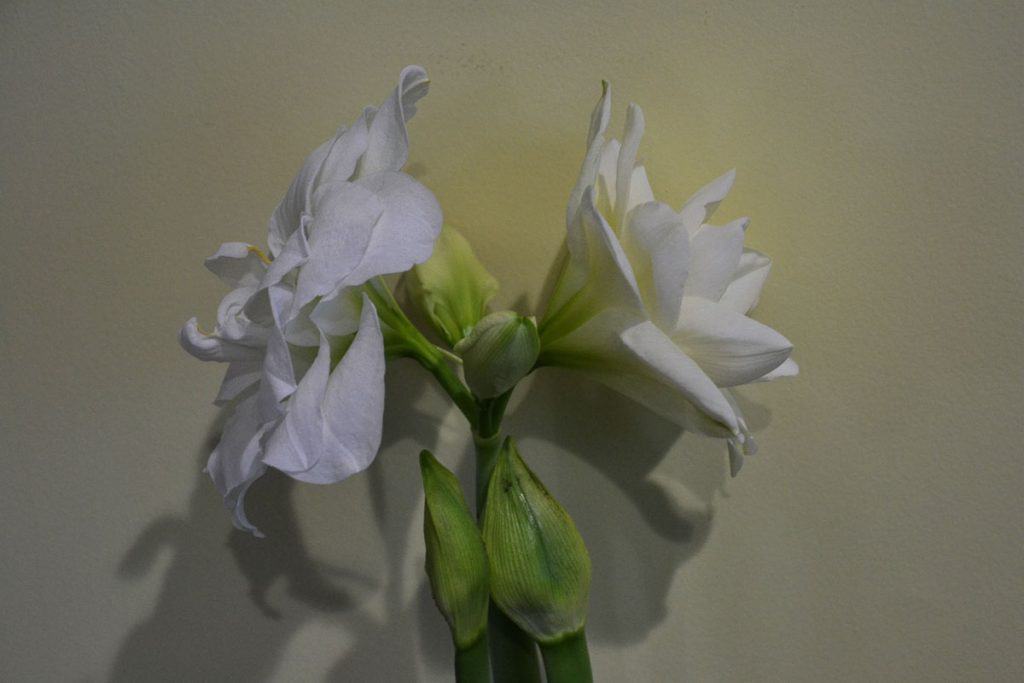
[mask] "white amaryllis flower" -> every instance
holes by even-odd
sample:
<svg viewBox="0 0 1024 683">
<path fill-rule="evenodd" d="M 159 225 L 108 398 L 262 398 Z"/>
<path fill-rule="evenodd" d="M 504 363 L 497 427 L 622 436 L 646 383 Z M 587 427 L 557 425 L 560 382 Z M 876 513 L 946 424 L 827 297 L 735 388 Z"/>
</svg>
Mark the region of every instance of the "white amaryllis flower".
<svg viewBox="0 0 1024 683">
<path fill-rule="evenodd" d="M 402 71 L 397 88 L 379 109 L 368 106 L 352 127 L 342 129 L 309 156 L 269 221 L 270 257 L 248 243 L 228 243 L 206 262 L 233 289 L 219 306 L 217 326 L 209 334 L 200 330 L 194 317 L 180 331 L 183 348 L 198 358 L 230 363 L 216 402 L 239 400 L 206 467 L 239 528 L 256 532 L 244 514 L 244 493 L 270 465 L 303 482 L 334 483 L 368 467 L 379 448 L 383 410 L 385 355 L 379 313 L 362 290 L 371 278 L 404 271 L 428 258 L 441 228 L 441 210 L 430 190 L 400 171 L 409 156 L 406 123 L 429 84 L 421 67 L 409 67 Z"/>
<path fill-rule="evenodd" d="M 567 209 L 567 259 L 540 326 L 542 349 L 539 364 L 577 368 L 689 429 L 728 439 L 732 472 L 738 471 L 744 452 L 751 455 L 755 447 L 745 421 L 727 387 L 796 374 L 789 341 L 774 330 L 746 316 L 757 300 L 771 264 L 766 256 L 742 246 L 749 220 L 743 218 L 718 227 L 706 223 L 731 187 L 734 175 L 731 171 L 698 191 L 677 211 L 654 198 L 644 167 L 636 161 L 644 124 L 641 108 L 629 106 L 623 141 L 604 139 L 612 105 L 608 84 L 592 116 L 586 157 Z"/>
</svg>

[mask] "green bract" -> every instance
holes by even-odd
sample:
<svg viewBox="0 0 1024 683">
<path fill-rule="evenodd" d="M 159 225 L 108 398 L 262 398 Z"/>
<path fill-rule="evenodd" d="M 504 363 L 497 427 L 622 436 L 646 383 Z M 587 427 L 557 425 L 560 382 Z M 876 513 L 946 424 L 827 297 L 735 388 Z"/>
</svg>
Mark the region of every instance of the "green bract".
<svg viewBox="0 0 1024 683">
<path fill-rule="evenodd" d="M 498 457 L 489 485 L 483 523 L 483 534 L 491 569 L 491 594 L 494 601 L 518 626 L 540 643 L 553 643 L 566 636 L 580 631 L 585 623 L 591 573 L 589 557 L 582 539 L 570 517 L 521 459 L 511 440 L 507 438 Z"/>
<path fill-rule="evenodd" d="M 475 521 L 467 506 L 456 477 L 435 459 L 432 454 L 425 450 L 419 455 L 425 495 L 424 532 L 426 552 L 426 570 L 435 602 L 451 629 L 456 648 L 462 649 L 472 645 L 486 630 L 489 598 L 488 577 L 488 564 L 483 543 Z"/>
<path fill-rule="evenodd" d="M 502 311 L 485 316 L 473 329 L 471 333 L 455 346 L 456 353 L 461 356 L 467 384 L 479 398 L 491 398 L 506 392 L 533 369 L 540 350 L 540 340 L 534 319 L 521 316 L 511 311 Z"/>
<path fill-rule="evenodd" d="M 413 298 L 426 315 L 435 329 L 452 347 L 467 335 L 486 313 L 488 301 L 498 292 L 498 283 L 487 271 L 476 257 L 467 241 L 454 228 L 445 225 L 436 243 L 434 251 L 429 260 L 415 267 L 410 271 L 408 280 Z"/>
</svg>

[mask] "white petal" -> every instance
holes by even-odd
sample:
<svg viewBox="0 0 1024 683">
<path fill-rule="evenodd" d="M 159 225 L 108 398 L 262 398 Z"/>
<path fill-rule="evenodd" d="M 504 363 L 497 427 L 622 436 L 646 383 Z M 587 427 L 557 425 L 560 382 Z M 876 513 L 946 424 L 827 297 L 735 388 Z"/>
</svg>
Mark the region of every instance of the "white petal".
<svg viewBox="0 0 1024 683">
<path fill-rule="evenodd" d="M 418 66 L 408 66 L 401 72 L 397 87 L 372 118 L 369 129 L 366 151 L 362 159 L 358 173 L 360 177 L 381 171 L 398 171 L 406 162 L 408 155 L 408 141 L 406 123 L 415 113 L 415 103 L 428 92 L 429 82 L 425 70 Z"/>
<path fill-rule="evenodd" d="M 719 304 L 699 298 L 686 296 L 683 300 L 679 328 L 671 337 L 700 367 L 718 386 L 736 386 L 754 381 L 781 365 L 792 351 L 792 344 L 775 330 Z"/>
<path fill-rule="evenodd" d="M 197 318 L 191 318 L 182 328 L 179 334 L 179 341 L 182 347 L 189 353 L 200 360 L 225 362 L 236 361 L 259 360 L 262 356 L 262 349 L 243 345 L 222 339 L 218 336 L 204 333 L 199 330 Z"/>
<path fill-rule="evenodd" d="M 757 381 L 773 381 L 773 380 L 797 376 L 799 373 L 799 366 L 792 358 L 788 358 L 783 363 L 773 370 L 766 374 L 760 377 Z"/>
<path fill-rule="evenodd" d="M 353 342 L 331 374 L 326 389 L 323 405 L 325 447 L 318 462 L 310 469 L 292 476 L 302 481 L 321 484 L 338 482 L 368 467 L 380 447 L 383 420 L 385 359 L 383 341 L 376 310 L 364 294 L 359 329 Z"/>
<path fill-rule="evenodd" d="M 584 252 L 584 237 L 581 233 L 576 217 L 585 191 L 595 185 L 599 166 L 605 145 L 604 134 L 610 120 L 611 88 L 607 82 L 602 82 L 602 95 L 592 113 L 587 138 L 587 152 L 575 185 L 571 192 L 567 208 L 566 221 L 568 233 L 567 237 L 570 255 L 577 260 L 583 257 L 578 255 Z"/>
<path fill-rule="evenodd" d="M 631 182 L 634 173 L 639 146 L 644 130 L 644 117 L 641 108 L 635 104 L 630 104 L 627 110 L 627 117 L 621 151 L 618 156 L 616 171 L 615 204 L 615 224 L 621 228 L 625 223 L 625 217 L 628 210 Z"/>
<path fill-rule="evenodd" d="M 330 371 L 330 346 L 324 337 L 316 359 L 299 384 L 289 403 L 285 417 L 268 441 L 264 461 L 299 480 L 314 483 L 329 483 L 339 481 L 365 468 L 376 454 L 380 442 L 383 407 L 384 355 L 382 338 L 375 309 L 365 298 L 359 332 L 334 371 Z"/>
<path fill-rule="evenodd" d="M 206 267 L 230 286 L 234 288 L 243 287 L 254 287 L 258 285 L 269 264 L 267 257 L 256 247 L 250 244 L 239 242 L 223 243 L 216 253 L 205 260 Z"/>
<path fill-rule="evenodd" d="M 621 146 L 618 140 L 612 139 L 605 144 L 600 156 L 597 176 L 595 180 L 595 204 L 601 214 L 607 217 L 614 217 L 614 212 L 616 192 L 616 178 L 618 162 Z"/>
<path fill-rule="evenodd" d="M 265 345 L 267 334 L 267 325 L 250 319 L 247 314 L 248 309 L 258 311 L 259 307 L 254 305 L 250 306 L 251 300 L 257 292 L 256 288 L 251 286 L 234 289 L 224 297 L 218 307 L 217 317 L 218 321 L 215 334 L 223 339 L 249 346 L 260 347 Z"/>
<path fill-rule="evenodd" d="M 624 234 L 627 250 L 649 311 L 656 315 L 659 325 L 664 329 L 674 329 L 677 323 L 690 261 L 690 238 L 679 216 L 667 205 L 657 202 L 648 202 L 637 207 L 629 214 L 628 227 Z"/>
<path fill-rule="evenodd" d="M 341 287 L 332 294 L 325 297 L 319 301 L 311 313 L 310 318 L 317 328 L 326 334 L 339 337 L 353 334 L 358 330 L 361 313 L 362 299 L 357 288 Z"/>
<path fill-rule="evenodd" d="M 637 325 L 625 331 L 621 336 L 625 345 L 645 367 L 651 375 L 678 392 L 683 398 L 692 403 L 700 410 L 731 432 L 737 433 L 738 425 L 734 411 L 721 391 L 696 363 L 674 344 L 672 340 L 652 323 L 648 321 Z"/>
<path fill-rule="evenodd" d="M 732 280 L 727 286 L 720 299 L 720 303 L 741 314 L 747 314 L 755 307 L 770 269 L 771 261 L 768 257 L 754 250 L 744 249 L 740 258 L 739 263 Z"/>
<path fill-rule="evenodd" d="M 716 302 L 720 298 L 736 272 L 743 250 L 744 231 L 749 223 L 748 219 L 742 218 L 723 226 L 704 225 L 691 237 L 691 259 L 689 272 L 685 287 L 687 296 L 699 296 Z"/>
<path fill-rule="evenodd" d="M 299 273 L 291 317 L 297 314 L 297 309 L 317 297 L 329 294 L 339 286 L 355 286 L 379 275 L 403 272 L 428 259 L 441 228 L 442 218 L 436 199 L 428 189 L 404 173 L 381 172 L 350 183 L 325 184 L 318 188 L 314 203 L 314 217 L 309 228 L 309 258 Z"/>
<path fill-rule="evenodd" d="M 335 182 L 343 182 L 351 180 L 356 173 L 356 169 L 368 146 L 368 124 L 365 114 L 360 116 L 350 128 L 338 131 L 330 148 L 313 183 L 307 189 L 304 206 L 304 211 L 309 211 L 316 188 L 322 183 Z"/>
<path fill-rule="evenodd" d="M 272 255 L 278 256 L 293 233 L 300 228 L 302 215 L 307 211 L 308 198 L 320 169 L 337 138 L 333 138 L 324 142 L 307 157 L 286 193 L 271 216 L 268 231 L 268 244 Z"/>
<path fill-rule="evenodd" d="M 262 375 L 262 362 L 258 360 L 234 361 L 229 364 L 217 395 L 214 401 L 215 405 L 224 405 L 236 398 L 246 390 L 259 382 Z"/>
<path fill-rule="evenodd" d="M 356 268 L 345 277 L 346 286 L 357 286 L 376 276 L 403 272 L 429 259 L 442 227 L 442 212 L 433 192 L 407 174 L 396 172 L 383 172 L 357 180 L 357 185 L 371 190 L 384 208 L 373 227 L 371 238 Z"/>
<path fill-rule="evenodd" d="M 311 211 L 312 198 L 316 187 L 325 182 L 342 182 L 350 180 L 355 173 L 357 166 L 367 149 L 368 139 L 368 126 L 365 112 L 350 128 L 339 128 L 335 136 L 320 145 L 306 160 L 270 219 L 268 240 L 273 256 L 280 254 L 291 235 L 301 227 L 303 218 Z"/>
<path fill-rule="evenodd" d="M 655 201 L 654 195 L 647 176 L 644 165 L 636 165 L 633 170 L 630 183 L 630 187 L 626 211 L 627 214 L 635 208 L 640 205 L 648 202 Z"/>
<path fill-rule="evenodd" d="M 577 217 L 579 233 L 583 239 L 581 259 L 566 264 L 566 273 L 556 289 L 540 327 L 541 336 L 545 345 L 550 346 L 553 341 L 564 336 L 604 309 L 622 308 L 637 312 L 645 317 L 644 306 L 631 265 L 618 239 L 594 205 L 594 191 L 592 187 L 585 191 Z M 578 283 L 572 291 L 565 283 L 574 281 Z"/>
<path fill-rule="evenodd" d="M 290 349 L 280 329 L 275 327 L 270 335 L 263 363 L 258 405 L 261 415 L 267 420 L 278 418 L 283 412 L 282 402 L 296 391 L 297 380 Z"/>
<path fill-rule="evenodd" d="M 260 459 L 262 437 L 268 426 L 259 420 L 254 395 L 240 402 L 226 424 L 219 443 L 210 456 L 206 469 L 215 486 L 223 497 L 225 506 L 232 511 L 235 525 L 240 529 L 260 535 L 258 531 L 246 518 L 244 508 L 244 494 L 250 485 L 266 471 Z"/>
<path fill-rule="evenodd" d="M 299 272 L 296 284 L 295 299 L 292 304 L 292 314 L 316 297 L 331 293 L 361 261 L 370 244 L 374 227 L 386 207 L 371 189 L 352 183 L 331 183 L 320 186 L 314 199 L 314 217 L 308 228 L 309 257 Z"/>
<path fill-rule="evenodd" d="M 709 417 L 684 398 L 674 388 L 648 377 L 628 374 L 586 371 L 587 375 L 616 391 L 644 406 L 653 412 L 689 431 L 716 438 L 730 438 L 734 434 L 721 423 Z"/>
<path fill-rule="evenodd" d="M 283 281 L 288 274 L 308 260 L 310 253 L 306 223 L 311 219 L 307 213 L 303 220 L 303 224 L 291 234 L 281 250 L 268 268 L 260 284 L 260 288 L 265 289 Z"/>
<path fill-rule="evenodd" d="M 680 212 L 688 230 L 693 234 L 708 220 L 729 192 L 735 179 L 735 170 L 731 170 L 726 173 L 699 190 L 685 203 Z"/>
<path fill-rule="evenodd" d="M 286 416 L 267 441 L 264 462 L 290 475 L 308 470 L 316 464 L 320 458 L 324 447 L 322 406 L 330 372 L 330 347 L 325 337 L 321 343 L 316 359 L 303 377 L 288 402 Z"/>
</svg>

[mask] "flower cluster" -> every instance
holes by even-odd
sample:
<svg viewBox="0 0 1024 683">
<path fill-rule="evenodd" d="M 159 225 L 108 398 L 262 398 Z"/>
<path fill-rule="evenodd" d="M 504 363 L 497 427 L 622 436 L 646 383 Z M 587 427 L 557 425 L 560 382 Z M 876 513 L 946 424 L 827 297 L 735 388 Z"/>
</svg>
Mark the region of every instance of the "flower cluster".
<svg viewBox="0 0 1024 683">
<path fill-rule="evenodd" d="M 768 274 L 770 259 L 742 245 L 749 222 L 744 218 L 719 226 L 707 223 L 734 183 L 731 171 L 701 189 L 676 210 L 655 198 L 638 153 L 644 126 L 642 110 L 629 106 L 622 142 L 605 137 L 612 109 L 607 83 L 592 116 L 584 162 L 566 208 L 567 252 L 541 321 L 509 311 L 489 313 L 488 303 L 498 287 L 461 236 L 443 223 L 440 209 L 431 191 L 401 170 L 408 157 L 407 123 L 429 86 L 424 69 L 409 66 L 380 108 L 368 107 L 351 127 L 343 128 L 310 154 L 270 219 L 267 252 L 247 243 L 226 243 L 205 264 L 232 289 L 222 300 L 213 332 L 203 332 L 193 317 L 181 331 L 181 344 L 195 357 L 229 364 L 216 402 L 235 406 L 206 468 L 239 527 L 258 533 L 244 513 L 244 492 L 270 466 L 304 482 L 331 484 L 368 467 L 381 441 L 385 362 L 390 355 L 412 355 L 437 377 L 469 420 L 477 436 L 494 438 L 508 394 L 522 377 L 539 367 L 558 366 L 579 370 L 688 428 L 727 441 L 733 475 L 756 446 L 730 387 L 797 374 L 788 339 L 749 317 Z M 433 346 L 407 320 L 379 276 L 410 271 L 411 295 L 448 349 Z M 465 381 L 450 369 L 447 358 L 462 365 Z"/>
</svg>

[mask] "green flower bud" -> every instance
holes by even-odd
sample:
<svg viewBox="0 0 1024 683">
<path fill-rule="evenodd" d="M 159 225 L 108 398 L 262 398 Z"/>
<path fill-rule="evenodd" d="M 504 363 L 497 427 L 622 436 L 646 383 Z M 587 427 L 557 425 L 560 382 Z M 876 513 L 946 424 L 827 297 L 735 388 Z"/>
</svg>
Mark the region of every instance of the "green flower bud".
<svg viewBox="0 0 1024 683">
<path fill-rule="evenodd" d="M 489 314 L 475 326 L 470 334 L 456 345 L 455 351 L 462 359 L 467 383 L 472 391 L 480 398 L 492 398 L 509 390 L 534 368 L 540 349 L 540 340 L 534 319 L 520 316 L 511 310 Z"/>
<path fill-rule="evenodd" d="M 492 599 L 509 618 L 541 644 L 554 643 L 569 635 L 580 632 L 585 623 L 591 573 L 590 560 L 582 539 L 570 517 L 522 460 L 510 439 L 506 439 L 498 456 L 488 489 L 483 524 L 483 536 L 490 564 Z"/>
<path fill-rule="evenodd" d="M 468 509 L 457 478 L 424 449 L 419 456 L 425 496 L 424 531 L 426 551 L 425 567 L 435 602 L 450 627 L 456 647 L 461 650 L 470 646 L 485 633 L 487 624 L 489 597 L 488 576 L 489 570 L 484 546 L 475 519 Z"/>
<path fill-rule="evenodd" d="M 465 337 L 486 313 L 488 303 L 498 291 L 498 283 L 486 270 L 476 257 L 467 241 L 452 227 L 445 225 L 435 244 L 432 256 L 425 263 L 414 266 L 407 279 L 413 299 L 423 311 L 439 334 L 452 346 Z"/>
</svg>

